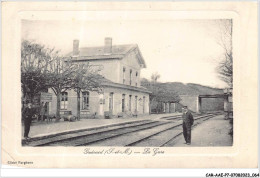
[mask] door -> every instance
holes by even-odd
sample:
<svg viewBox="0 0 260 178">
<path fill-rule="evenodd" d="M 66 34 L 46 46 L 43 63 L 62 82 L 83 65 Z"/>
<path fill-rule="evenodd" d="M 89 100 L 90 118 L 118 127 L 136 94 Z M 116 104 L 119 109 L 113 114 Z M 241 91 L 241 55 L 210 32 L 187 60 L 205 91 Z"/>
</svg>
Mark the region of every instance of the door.
<svg viewBox="0 0 260 178">
<path fill-rule="evenodd" d="M 109 111 L 112 115 L 113 113 L 113 93 L 111 92 L 109 96 Z"/>
<path fill-rule="evenodd" d="M 125 94 L 123 94 L 122 97 L 122 112 L 126 111 L 125 110 Z"/>
<path fill-rule="evenodd" d="M 129 95 L 129 110 L 131 113 L 132 100 L 132 95 Z"/>
<path fill-rule="evenodd" d="M 135 96 L 135 112 L 139 111 L 137 110 L 138 108 L 137 107 L 138 101 L 137 103 L 138 98 L 139 97 Z"/>
</svg>

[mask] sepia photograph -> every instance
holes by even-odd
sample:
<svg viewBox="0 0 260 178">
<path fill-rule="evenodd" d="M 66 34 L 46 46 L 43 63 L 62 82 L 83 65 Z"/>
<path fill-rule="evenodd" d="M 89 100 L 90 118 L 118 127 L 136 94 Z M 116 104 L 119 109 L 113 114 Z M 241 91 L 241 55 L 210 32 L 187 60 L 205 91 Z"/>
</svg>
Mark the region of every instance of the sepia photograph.
<svg viewBox="0 0 260 178">
<path fill-rule="evenodd" d="M 232 146 L 233 126 L 232 92 L 233 82 L 232 27 L 232 19 L 201 20 L 183 20 L 161 21 L 156 20 L 145 23 L 138 21 L 46 21 L 22 20 L 21 55 L 22 128 L 23 132 L 22 146 L 137 146 L 146 147 L 202 146 L 206 147 L 217 146 Z M 144 27 L 152 30 L 143 33 Z"/>
<path fill-rule="evenodd" d="M 3 69 L 2 84 L 3 88 L 2 145 L 3 163 L 10 166 L 44 168 L 198 168 L 229 167 L 254 167 L 257 163 L 257 81 L 257 72 L 256 7 L 255 3 L 232 2 L 228 3 L 185 3 L 167 2 L 163 3 L 141 2 L 129 3 L 118 2 L 108 3 L 84 2 L 56 3 L 52 2 L 32 3 L 6 3 L 3 8 L 4 19 L 3 38 Z"/>
</svg>

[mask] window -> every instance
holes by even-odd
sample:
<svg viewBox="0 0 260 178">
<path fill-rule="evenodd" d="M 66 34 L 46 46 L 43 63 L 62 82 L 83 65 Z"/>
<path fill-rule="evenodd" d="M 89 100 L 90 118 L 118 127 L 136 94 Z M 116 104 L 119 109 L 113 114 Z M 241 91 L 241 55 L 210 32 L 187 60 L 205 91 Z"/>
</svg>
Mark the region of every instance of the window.
<svg viewBox="0 0 260 178">
<path fill-rule="evenodd" d="M 136 72 L 136 81 L 135 85 L 137 88 L 138 82 L 137 84 L 138 80 L 138 72 Z"/>
<path fill-rule="evenodd" d="M 132 68 L 130 71 L 130 86 L 132 83 Z"/>
<path fill-rule="evenodd" d="M 89 109 L 89 92 L 85 91 L 87 92 L 82 92 L 82 108 L 83 110 L 88 109 Z"/>
<path fill-rule="evenodd" d="M 61 102 L 60 109 L 67 109 L 68 107 L 68 93 L 66 92 L 62 92 L 61 95 Z"/>
<path fill-rule="evenodd" d="M 131 111 L 132 99 L 132 95 L 129 95 L 129 111 Z"/>
<path fill-rule="evenodd" d="M 122 97 L 122 112 L 126 111 L 125 110 L 125 94 L 123 94 Z"/>
<path fill-rule="evenodd" d="M 123 67 L 123 84 L 125 84 L 125 73 L 126 69 L 127 68 Z"/>
</svg>

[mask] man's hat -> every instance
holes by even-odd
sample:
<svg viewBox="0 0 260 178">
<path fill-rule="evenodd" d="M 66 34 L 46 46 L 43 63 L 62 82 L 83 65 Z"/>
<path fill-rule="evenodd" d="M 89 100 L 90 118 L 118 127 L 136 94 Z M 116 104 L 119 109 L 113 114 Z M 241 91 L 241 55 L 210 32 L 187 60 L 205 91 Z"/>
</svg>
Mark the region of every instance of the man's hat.
<svg viewBox="0 0 260 178">
<path fill-rule="evenodd" d="M 187 106 L 183 106 L 183 108 L 187 109 L 188 107 Z"/>
</svg>

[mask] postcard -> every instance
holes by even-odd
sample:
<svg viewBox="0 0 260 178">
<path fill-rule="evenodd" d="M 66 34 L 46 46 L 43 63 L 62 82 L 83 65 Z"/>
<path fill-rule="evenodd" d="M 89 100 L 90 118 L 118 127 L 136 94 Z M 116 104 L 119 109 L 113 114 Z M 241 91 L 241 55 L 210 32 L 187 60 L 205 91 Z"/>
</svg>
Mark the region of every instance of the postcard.
<svg viewBox="0 0 260 178">
<path fill-rule="evenodd" d="M 258 87 L 257 48 L 257 3 L 253 2 L 2 2 L 2 160 L 2 164 L 15 167 L 38 168 L 256 168 L 258 155 L 257 150 L 258 141 L 257 128 L 258 113 L 257 106 Z"/>
</svg>

